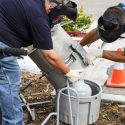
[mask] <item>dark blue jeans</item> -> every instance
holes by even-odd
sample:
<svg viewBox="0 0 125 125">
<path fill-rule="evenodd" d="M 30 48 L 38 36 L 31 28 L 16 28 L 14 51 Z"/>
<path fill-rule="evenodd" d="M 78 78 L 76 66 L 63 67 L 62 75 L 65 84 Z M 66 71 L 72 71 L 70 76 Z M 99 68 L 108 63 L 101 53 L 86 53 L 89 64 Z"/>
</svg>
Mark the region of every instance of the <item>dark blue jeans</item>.
<svg viewBox="0 0 125 125">
<path fill-rule="evenodd" d="M 21 78 L 21 72 L 19 66 L 17 62 L 16 57 L 10 56 L 8 57 L 0 58 L 0 101 L 2 112 L 2 125 L 24 125 L 23 120 L 23 112 L 21 102 L 19 95 L 20 84 Z M 6 45 L 1 42 L 0 43 L 0 48 L 3 48 L 8 46 Z"/>
</svg>

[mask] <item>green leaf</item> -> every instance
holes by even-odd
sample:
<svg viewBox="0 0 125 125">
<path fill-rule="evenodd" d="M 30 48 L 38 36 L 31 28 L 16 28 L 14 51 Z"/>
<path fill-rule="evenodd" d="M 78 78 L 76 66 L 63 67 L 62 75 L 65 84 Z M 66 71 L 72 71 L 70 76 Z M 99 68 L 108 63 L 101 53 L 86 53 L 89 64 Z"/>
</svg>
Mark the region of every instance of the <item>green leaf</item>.
<svg viewBox="0 0 125 125">
<path fill-rule="evenodd" d="M 79 9 L 78 7 L 78 14 L 77 18 L 75 22 L 71 22 L 67 24 L 62 26 L 64 29 L 64 30 L 69 31 L 84 31 L 91 25 L 92 21 L 92 15 L 85 15 L 83 10 L 83 6 L 82 5 Z M 66 22 L 70 20 L 66 17 L 65 16 L 63 21 Z"/>
</svg>

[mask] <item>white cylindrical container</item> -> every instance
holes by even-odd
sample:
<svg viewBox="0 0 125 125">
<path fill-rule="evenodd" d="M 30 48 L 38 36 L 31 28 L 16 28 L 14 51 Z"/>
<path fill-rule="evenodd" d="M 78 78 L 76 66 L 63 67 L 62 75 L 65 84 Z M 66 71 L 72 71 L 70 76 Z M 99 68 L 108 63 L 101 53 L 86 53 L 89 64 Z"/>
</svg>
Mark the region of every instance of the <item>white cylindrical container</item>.
<svg viewBox="0 0 125 125">
<path fill-rule="evenodd" d="M 79 80 L 76 82 L 72 84 L 71 85 L 70 87 L 76 90 L 80 98 L 81 97 L 87 97 L 92 95 L 92 90 L 90 86 L 91 85 L 86 84 L 84 81 L 84 79 L 80 79 L 82 80 Z M 75 96 L 75 94 L 72 90 L 70 93 L 71 96 Z"/>
<path fill-rule="evenodd" d="M 92 91 L 91 96 L 87 96 L 79 97 L 79 125 L 88 125 L 93 123 L 96 122 L 99 116 L 100 106 L 101 98 L 102 88 L 97 84 L 93 82 L 86 80 L 85 79 L 85 83 L 89 85 L 90 86 Z M 62 121 L 62 122 L 67 124 L 71 124 L 71 118 L 69 102 L 69 97 L 66 93 L 62 93 L 61 95 L 60 102 L 60 111 L 59 113 L 60 117 L 60 121 Z M 71 96 L 71 103 L 72 111 L 73 125 L 76 125 L 77 123 L 77 105 L 76 101 L 77 101 L 75 96 Z"/>
</svg>

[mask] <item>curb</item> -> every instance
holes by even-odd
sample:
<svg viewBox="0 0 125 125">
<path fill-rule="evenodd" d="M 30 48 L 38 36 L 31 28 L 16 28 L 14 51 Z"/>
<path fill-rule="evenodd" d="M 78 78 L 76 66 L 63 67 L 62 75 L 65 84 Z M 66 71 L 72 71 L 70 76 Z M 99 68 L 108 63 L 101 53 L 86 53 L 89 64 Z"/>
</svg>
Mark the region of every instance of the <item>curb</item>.
<svg viewBox="0 0 125 125">
<path fill-rule="evenodd" d="M 119 95 L 108 94 L 102 93 L 101 96 L 102 101 L 107 102 L 121 103 L 124 103 L 125 105 L 125 96 Z"/>
</svg>

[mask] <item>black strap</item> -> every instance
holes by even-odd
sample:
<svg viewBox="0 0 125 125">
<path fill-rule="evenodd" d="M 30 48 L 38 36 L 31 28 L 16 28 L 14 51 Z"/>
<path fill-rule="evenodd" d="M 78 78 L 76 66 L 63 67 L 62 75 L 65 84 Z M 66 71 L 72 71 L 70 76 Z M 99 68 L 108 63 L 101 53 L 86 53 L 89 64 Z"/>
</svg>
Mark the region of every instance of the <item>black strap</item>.
<svg viewBox="0 0 125 125">
<path fill-rule="evenodd" d="M 79 56 L 82 61 L 84 59 L 82 55 L 73 47 L 72 48 L 72 44 L 70 47 L 73 51 L 74 52 Z"/>
</svg>

